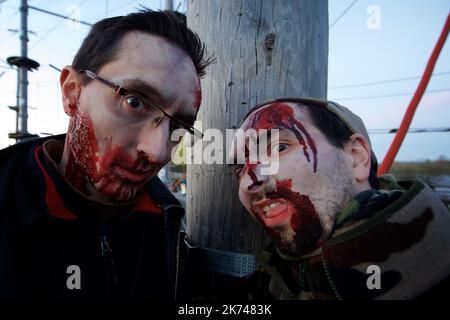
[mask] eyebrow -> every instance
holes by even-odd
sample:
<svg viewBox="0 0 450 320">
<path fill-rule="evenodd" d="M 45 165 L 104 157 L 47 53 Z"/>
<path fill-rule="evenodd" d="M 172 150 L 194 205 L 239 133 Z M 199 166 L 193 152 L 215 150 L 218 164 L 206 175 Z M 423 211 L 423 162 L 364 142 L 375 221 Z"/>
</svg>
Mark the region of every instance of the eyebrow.
<svg viewBox="0 0 450 320">
<path fill-rule="evenodd" d="M 154 100 L 161 108 L 164 108 L 168 103 L 167 99 L 153 86 L 139 79 L 124 79 L 123 82 L 124 88 L 133 91 L 141 95 L 145 98 Z"/>
<path fill-rule="evenodd" d="M 135 92 L 141 95 L 146 99 L 150 99 L 156 102 L 161 109 L 165 109 L 165 107 L 171 103 L 153 86 L 139 79 L 124 79 L 123 82 L 125 88 Z M 176 118 L 184 121 L 188 123 L 194 123 L 196 119 L 196 115 L 191 114 L 187 113 L 185 114 L 178 114 L 170 115 Z"/>
</svg>

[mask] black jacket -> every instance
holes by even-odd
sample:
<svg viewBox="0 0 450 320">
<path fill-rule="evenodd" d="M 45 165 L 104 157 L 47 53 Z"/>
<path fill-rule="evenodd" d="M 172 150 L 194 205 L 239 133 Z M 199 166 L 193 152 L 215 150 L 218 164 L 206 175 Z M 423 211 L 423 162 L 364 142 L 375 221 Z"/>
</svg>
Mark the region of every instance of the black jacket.
<svg viewBox="0 0 450 320">
<path fill-rule="evenodd" d="M 126 301 L 133 300 L 161 300 L 170 301 L 176 299 L 179 270 L 180 220 L 184 213 L 183 208 L 156 176 L 144 186 L 147 200 L 125 210 L 106 222 L 95 214 L 95 203 L 91 203 L 72 190 L 52 165 L 46 162 L 41 146 L 48 139 L 64 140 L 64 135 L 57 136 L 26 141 L 0 151 L 0 300 L 38 299 L 51 300 L 85 300 L 102 299 Z M 81 288 L 73 287 L 74 266 L 79 269 Z"/>
</svg>

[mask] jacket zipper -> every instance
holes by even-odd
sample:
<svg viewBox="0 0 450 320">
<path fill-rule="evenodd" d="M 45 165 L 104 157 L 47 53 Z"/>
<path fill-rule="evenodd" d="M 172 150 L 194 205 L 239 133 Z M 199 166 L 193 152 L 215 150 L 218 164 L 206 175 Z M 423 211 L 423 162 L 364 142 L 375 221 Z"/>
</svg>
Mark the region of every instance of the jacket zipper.
<svg viewBox="0 0 450 320">
<path fill-rule="evenodd" d="M 179 225 L 176 231 L 177 232 L 175 254 L 175 277 L 173 285 L 174 285 L 173 292 L 174 298 L 173 296 L 174 300 L 177 300 L 178 293 L 179 267 L 180 236 L 180 227 Z M 177 205 L 170 205 L 168 206 L 161 206 L 162 210 L 164 211 L 165 219 L 165 227 L 167 234 L 169 234 L 169 230 L 167 218 L 168 212 L 171 208 L 182 208 L 181 206 Z M 169 250 L 171 250 L 170 247 Z"/>
<path fill-rule="evenodd" d="M 300 262 L 299 265 L 299 278 L 298 278 L 301 291 L 304 291 L 305 287 L 305 275 L 306 277 L 305 270 L 306 268 L 304 263 L 302 262 Z"/>
<path fill-rule="evenodd" d="M 323 254 L 322 253 L 321 258 L 322 262 L 327 279 L 333 291 L 333 292 L 338 300 L 342 300 L 342 299 L 338 291 L 331 278 L 331 276 L 329 273 L 325 259 Z"/>
<path fill-rule="evenodd" d="M 178 289 L 179 264 L 179 260 L 180 242 L 180 233 L 179 231 L 177 236 L 176 253 L 176 260 L 175 281 L 174 300 L 176 300 L 177 299 Z"/>
<path fill-rule="evenodd" d="M 113 288 L 116 288 L 118 285 L 118 279 L 117 272 L 115 266 L 114 260 L 112 254 L 112 249 L 110 245 L 106 236 L 100 236 L 101 254 L 105 261 L 108 266 L 109 272 L 113 280 Z"/>
</svg>

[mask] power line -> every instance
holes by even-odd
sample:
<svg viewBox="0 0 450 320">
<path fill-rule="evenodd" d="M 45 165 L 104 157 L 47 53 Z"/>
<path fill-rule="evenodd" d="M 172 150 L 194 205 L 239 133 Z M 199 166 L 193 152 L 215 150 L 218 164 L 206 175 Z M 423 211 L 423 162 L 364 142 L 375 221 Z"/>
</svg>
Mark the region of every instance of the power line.
<svg viewBox="0 0 450 320">
<path fill-rule="evenodd" d="M 72 18 L 68 16 L 66 16 L 46 10 L 32 6 L 28 6 L 28 8 L 38 11 L 65 19 L 70 20 L 74 22 L 79 22 L 77 23 L 83 24 L 88 26 L 92 26 L 92 24 L 84 21 Z M 85 2 L 84 0 L 83 2 Z M 80 6 L 79 4 L 78 6 Z"/>
<path fill-rule="evenodd" d="M 54 69 L 59 72 L 62 70 L 60 69 L 55 66 L 51 64 L 49 64 L 49 68 L 50 67 Z"/>
<path fill-rule="evenodd" d="M 180 1 L 177 6 L 175 10 L 175 11 L 179 11 L 180 8 L 182 4 L 182 1 Z"/>
<path fill-rule="evenodd" d="M 329 29 L 330 29 L 345 15 L 358 0 L 354 0 L 338 17 L 330 24 Z"/>
<path fill-rule="evenodd" d="M 73 55 L 74 55 L 76 51 L 70 50 L 65 48 L 58 45 L 55 45 L 47 41 L 49 40 L 47 38 L 46 41 L 41 43 L 40 45 L 53 51 L 56 50 L 57 50 L 65 55 L 66 55 L 69 53 Z"/>
<path fill-rule="evenodd" d="M 408 77 L 400 78 L 385 80 L 355 84 L 346 85 L 338 86 L 333 86 L 328 88 L 329 90 L 338 89 L 349 88 L 367 86 L 389 83 L 398 82 L 410 80 L 419 79 L 422 77 L 420 76 L 415 76 L 413 77 Z M 439 76 L 446 75 L 450 74 L 450 71 L 444 71 L 446 72 L 435 73 L 431 76 Z"/>
<path fill-rule="evenodd" d="M 413 92 L 410 92 L 406 93 L 402 93 L 390 94 L 382 95 L 366 96 L 358 97 L 338 98 L 332 100 L 340 101 L 357 100 L 374 99 L 391 97 L 404 96 L 409 96 L 415 93 Z M 427 95 L 429 93 L 433 93 L 450 91 L 450 87 L 446 89 L 442 89 L 430 90 L 426 91 Z"/>
<path fill-rule="evenodd" d="M 20 12 L 18 8 L 14 8 L 15 11 L 10 15 L 8 16 L 0 22 L 0 26 L 1 25 L 7 21 L 9 20 Z"/>
<path fill-rule="evenodd" d="M 54 31 L 56 27 L 57 27 L 64 22 L 64 20 L 60 20 L 62 21 L 59 21 L 51 28 L 42 36 L 31 46 L 30 50 L 32 50 L 34 48 L 46 38 L 50 33 Z"/>
<path fill-rule="evenodd" d="M 448 128 L 412 128 L 408 130 L 408 133 L 421 133 L 440 132 L 450 132 L 450 127 L 446 127 Z M 371 134 L 392 134 L 397 132 L 399 128 L 395 128 L 393 129 L 368 129 L 368 133 Z"/>
<path fill-rule="evenodd" d="M 134 0 L 132 1 L 126 2 L 125 4 L 118 6 L 114 8 L 108 10 L 108 14 L 112 14 L 111 13 L 120 9 L 128 5 L 137 1 L 138 0 Z M 96 19 L 95 20 L 103 16 L 103 13 L 102 15 L 98 15 L 93 17 L 88 18 L 88 20 L 92 20 Z"/>
<path fill-rule="evenodd" d="M 48 39 L 46 39 L 47 44 L 50 44 L 59 48 L 64 49 L 65 49 L 72 52 L 73 53 L 77 51 L 77 49 L 69 47 L 54 41 L 52 41 Z"/>
<path fill-rule="evenodd" d="M 50 29 L 42 36 L 41 36 L 39 40 L 37 40 L 30 49 L 30 50 L 34 48 L 41 42 L 52 32 L 61 24 L 65 21 L 63 20 L 61 20 Z M 68 17 L 57 14 L 55 14 L 45 10 L 39 9 L 39 11 L 43 11 L 43 12 L 55 15 L 65 19 L 68 19 L 77 22 L 86 24 L 88 23 L 84 22 Z M 88 0 L 83 0 L 75 7 L 80 7 Z M 29 6 L 29 8 L 37 8 Z"/>
</svg>

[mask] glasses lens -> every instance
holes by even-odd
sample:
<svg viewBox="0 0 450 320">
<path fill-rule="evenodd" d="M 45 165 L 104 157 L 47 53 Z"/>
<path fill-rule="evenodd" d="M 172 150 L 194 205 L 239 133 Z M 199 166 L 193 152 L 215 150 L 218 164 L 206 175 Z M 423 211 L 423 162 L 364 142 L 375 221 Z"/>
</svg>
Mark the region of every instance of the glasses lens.
<svg viewBox="0 0 450 320">
<path fill-rule="evenodd" d="M 161 122 L 164 117 L 164 113 L 153 105 L 144 102 L 139 96 L 132 94 L 127 94 L 123 96 L 119 96 L 120 98 L 117 104 L 117 110 L 126 118 L 133 121 L 140 122 L 140 121 L 145 122 L 150 121 L 153 127 L 155 127 Z"/>
</svg>

